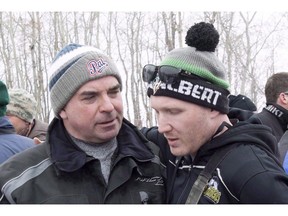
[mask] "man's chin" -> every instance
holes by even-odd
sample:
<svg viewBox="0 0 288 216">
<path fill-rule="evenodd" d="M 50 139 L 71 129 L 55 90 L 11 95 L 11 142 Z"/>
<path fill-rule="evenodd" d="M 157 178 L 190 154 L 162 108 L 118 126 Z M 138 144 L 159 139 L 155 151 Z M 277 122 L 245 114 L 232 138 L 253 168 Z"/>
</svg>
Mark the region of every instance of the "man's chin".
<svg viewBox="0 0 288 216">
<path fill-rule="evenodd" d="M 179 156 L 184 156 L 183 152 L 182 154 L 180 150 L 179 152 L 179 149 L 171 147 L 170 146 L 170 150 L 173 155 L 178 157 Z"/>
<path fill-rule="evenodd" d="M 119 132 L 120 131 L 115 129 L 112 131 L 106 132 L 99 136 L 99 139 L 103 141 L 104 142 L 108 142 L 116 137 L 117 137 L 117 136 Z"/>
</svg>

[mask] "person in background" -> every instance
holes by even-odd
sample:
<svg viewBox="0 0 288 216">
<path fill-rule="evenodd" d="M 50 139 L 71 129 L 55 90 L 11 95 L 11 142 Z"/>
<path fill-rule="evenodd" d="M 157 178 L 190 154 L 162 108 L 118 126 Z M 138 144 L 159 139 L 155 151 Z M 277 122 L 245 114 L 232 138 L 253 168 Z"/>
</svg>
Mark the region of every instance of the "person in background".
<svg viewBox="0 0 288 216">
<path fill-rule="evenodd" d="M 240 121 L 244 121 L 249 119 L 257 110 L 257 108 L 253 101 L 248 97 L 244 95 L 241 94 L 235 95 L 230 94 L 228 97 L 229 101 L 229 110 L 228 117 L 231 119 L 237 119 Z"/>
<path fill-rule="evenodd" d="M 248 121 L 254 124 L 262 124 L 267 126 L 271 128 L 272 132 L 276 138 L 278 143 L 285 132 L 286 132 L 288 123 L 288 72 L 280 72 L 274 74 L 267 79 L 265 86 L 265 90 L 266 106 L 262 110 L 262 111 L 251 116 Z M 281 161 L 281 158 L 278 145 L 277 143 L 275 147 L 277 151 L 276 155 Z"/>
<path fill-rule="evenodd" d="M 18 153 L 19 153 L 29 148 L 31 148 L 35 146 L 34 142 L 32 139 L 16 134 L 15 130 L 9 119 L 6 115 L 7 104 L 9 103 L 9 96 L 6 85 L 1 81 L 0 82 L 0 164 L 1 164 L 6 161 L 11 157 Z"/>
<path fill-rule="evenodd" d="M 214 53 L 219 41 L 219 34 L 212 24 L 201 22 L 192 26 L 188 31 L 186 37 L 187 47 L 175 49 L 169 52 L 162 60 L 159 66 L 148 64 L 143 67 L 143 80 L 149 84 L 147 92 L 152 107 L 156 112 L 158 127 L 140 129 L 146 137 L 159 145 L 167 168 L 167 202 L 181 204 L 225 204 L 288 203 L 288 178 L 281 165 L 275 156 L 271 146 L 275 145 L 276 140 L 267 126 L 240 121 L 233 125 L 227 115 L 229 111 L 228 91 L 229 85 L 225 78 L 226 74 L 225 68 Z"/>
<path fill-rule="evenodd" d="M 0 167 L 0 186 L 1 190 L 0 203 L 45 204 L 145 204 L 163 203 L 165 199 L 165 168 L 159 158 L 159 147 L 147 140 L 134 125 L 123 117 L 123 105 L 121 93 L 122 87 L 122 81 L 116 65 L 110 58 L 97 48 L 75 44 L 68 44 L 56 56 L 48 72 L 50 76 L 49 86 L 51 105 L 56 116 L 49 125 L 46 141 L 39 145 L 14 158 Z"/>
<path fill-rule="evenodd" d="M 36 119 L 37 108 L 37 104 L 35 99 L 33 95 L 23 89 L 9 89 L 8 92 L 9 92 L 10 102 L 7 106 L 7 110 L 6 114 L 13 125 L 16 131 L 20 135 L 25 136 L 33 139 L 36 138 L 42 141 L 45 141 L 48 128 L 48 123 Z"/>
<path fill-rule="evenodd" d="M 280 162 L 282 165 L 286 173 L 288 174 L 288 131 L 287 129 L 279 141 L 278 145 L 279 151 L 279 156 L 280 154 L 279 158 Z"/>
</svg>

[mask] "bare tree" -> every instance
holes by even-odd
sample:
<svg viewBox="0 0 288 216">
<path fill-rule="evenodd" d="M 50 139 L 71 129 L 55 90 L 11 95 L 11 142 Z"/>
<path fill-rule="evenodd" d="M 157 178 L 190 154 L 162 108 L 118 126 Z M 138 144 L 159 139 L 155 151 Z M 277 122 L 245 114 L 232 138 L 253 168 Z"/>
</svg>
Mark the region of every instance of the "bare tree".
<svg viewBox="0 0 288 216">
<path fill-rule="evenodd" d="M 122 75 L 125 112 L 125 117 L 138 126 L 148 126 L 155 125 L 156 121 L 155 114 L 149 104 L 149 100 L 146 94 L 147 84 L 142 81 L 142 67 L 148 63 L 158 65 L 169 51 L 175 48 L 184 46 L 184 34 L 190 26 L 197 22 L 204 21 L 212 23 L 220 33 L 220 40 L 216 54 L 227 68 L 227 78 L 231 85 L 230 89 L 232 93 L 241 93 L 251 97 L 256 103 L 260 104 L 263 97 L 263 86 L 267 78 L 279 68 L 279 47 L 285 47 L 287 40 L 283 36 L 287 32 L 285 24 L 287 13 L 273 13 L 273 19 L 261 16 L 260 12 L 207 12 L 199 13 L 178 12 L 173 12 L 0 12 L 0 69 L 0 78 L 7 83 L 8 88 L 24 88 L 33 94 L 38 102 L 38 117 L 47 122 L 52 118 L 48 87 L 49 77 L 47 70 L 53 59 L 60 49 L 69 43 L 76 43 L 96 46 L 114 59 Z"/>
<path fill-rule="evenodd" d="M 175 48 L 175 36 L 177 28 L 176 20 L 176 16 L 174 12 L 170 12 L 169 11 L 168 16 L 166 12 L 162 12 L 162 16 L 165 30 L 165 39 L 168 50 L 169 51 L 170 51 Z"/>
</svg>

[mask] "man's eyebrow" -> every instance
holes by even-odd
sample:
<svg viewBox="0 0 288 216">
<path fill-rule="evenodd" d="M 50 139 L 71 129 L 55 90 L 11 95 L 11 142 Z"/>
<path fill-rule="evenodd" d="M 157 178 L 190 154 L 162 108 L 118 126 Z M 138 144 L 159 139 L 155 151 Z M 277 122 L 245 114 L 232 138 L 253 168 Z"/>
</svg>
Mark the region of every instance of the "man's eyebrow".
<svg viewBox="0 0 288 216">
<path fill-rule="evenodd" d="M 100 94 L 99 93 L 98 91 L 91 91 L 87 90 L 89 91 L 84 91 L 79 95 L 83 96 L 96 95 Z M 117 84 L 113 86 L 108 89 L 108 91 L 113 91 L 117 90 L 121 88 L 121 85 L 119 84 Z"/>
<path fill-rule="evenodd" d="M 113 90 L 111 91 L 116 90 L 117 90 L 121 88 L 121 85 L 119 83 L 114 86 L 108 89 L 111 90 Z"/>
<path fill-rule="evenodd" d="M 80 93 L 80 96 L 88 96 L 100 94 L 98 92 L 92 91 L 84 91 Z"/>
</svg>

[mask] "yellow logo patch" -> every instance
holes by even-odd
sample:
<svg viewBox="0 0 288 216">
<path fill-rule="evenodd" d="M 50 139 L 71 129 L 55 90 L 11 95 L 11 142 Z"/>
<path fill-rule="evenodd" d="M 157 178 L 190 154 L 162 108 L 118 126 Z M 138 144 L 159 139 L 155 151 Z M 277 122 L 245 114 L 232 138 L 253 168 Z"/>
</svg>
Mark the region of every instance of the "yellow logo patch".
<svg viewBox="0 0 288 216">
<path fill-rule="evenodd" d="M 218 183 L 213 179 L 211 179 L 208 186 L 203 193 L 203 195 L 215 203 L 219 203 L 221 195 L 221 193 L 218 189 Z"/>
</svg>

